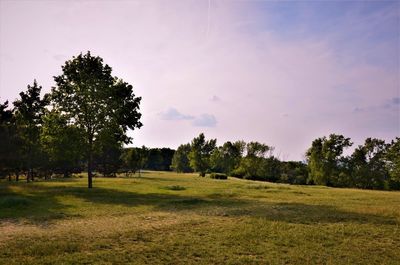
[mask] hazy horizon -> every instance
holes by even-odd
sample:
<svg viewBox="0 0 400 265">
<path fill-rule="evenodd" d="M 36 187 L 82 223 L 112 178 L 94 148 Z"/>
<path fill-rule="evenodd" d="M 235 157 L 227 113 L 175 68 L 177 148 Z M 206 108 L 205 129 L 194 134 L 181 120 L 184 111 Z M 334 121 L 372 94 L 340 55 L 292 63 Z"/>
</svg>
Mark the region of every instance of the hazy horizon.
<svg viewBox="0 0 400 265">
<path fill-rule="evenodd" d="M 142 97 L 141 108 L 143 127 L 129 134 L 134 137 L 133 146 L 166 147 L 176 148 L 202 132 L 209 138 L 217 138 L 219 144 L 229 140 L 259 141 L 275 147 L 275 154 L 286 160 L 300 160 L 313 139 L 332 133 L 342 134 L 351 138 L 355 145 L 362 144 L 365 138 L 372 137 L 391 140 L 400 134 L 400 1 L 355 1 L 351 2 L 329 1 L 324 2 L 226 1 L 14 1 L 0 0 L 0 102 L 8 100 L 12 103 L 34 78 L 43 88 L 43 93 L 48 92 L 55 84 L 52 77 L 61 73 L 61 66 L 68 60 L 82 52 L 90 51 L 112 67 L 114 75 L 133 85 L 135 94 Z"/>
</svg>

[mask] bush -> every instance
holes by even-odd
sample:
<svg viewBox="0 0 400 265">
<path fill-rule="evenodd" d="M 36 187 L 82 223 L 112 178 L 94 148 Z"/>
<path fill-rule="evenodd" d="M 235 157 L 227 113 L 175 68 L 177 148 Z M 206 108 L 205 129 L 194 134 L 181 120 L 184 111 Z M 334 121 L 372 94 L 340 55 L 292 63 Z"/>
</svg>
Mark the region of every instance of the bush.
<svg viewBox="0 0 400 265">
<path fill-rule="evenodd" d="M 230 176 L 239 178 L 243 178 L 246 173 L 244 169 L 240 167 L 236 169 L 231 172 Z"/>
<path fill-rule="evenodd" d="M 227 179 L 227 175 L 226 174 L 218 173 L 211 173 L 210 176 L 210 178 L 214 179 L 218 179 L 225 180 Z"/>
<path fill-rule="evenodd" d="M 165 189 L 169 190 L 173 190 L 177 191 L 180 190 L 184 190 L 187 188 L 177 185 L 172 185 L 174 186 L 169 186 L 165 187 Z"/>
</svg>

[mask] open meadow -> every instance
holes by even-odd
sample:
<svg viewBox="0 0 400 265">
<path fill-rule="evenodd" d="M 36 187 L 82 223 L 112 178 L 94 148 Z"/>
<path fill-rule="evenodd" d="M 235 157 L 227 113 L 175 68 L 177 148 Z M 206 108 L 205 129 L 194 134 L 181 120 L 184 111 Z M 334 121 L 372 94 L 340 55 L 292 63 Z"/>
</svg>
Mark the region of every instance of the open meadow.
<svg viewBox="0 0 400 265">
<path fill-rule="evenodd" d="M 329 188 L 318 186 L 300 186 L 241 180 L 237 179 L 219 180 L 198 177 L 194 174 L 179 174 L 168 172 L 145 172 L 141 177 L 119 178 L 94 178 L 94 189 L 87 189 L 87 178 L 59 179 L 29 183 L 0 181 L 0 264 L 201 264 L 400 264 L 400 192 L 395 192 Z"/>
</svg>

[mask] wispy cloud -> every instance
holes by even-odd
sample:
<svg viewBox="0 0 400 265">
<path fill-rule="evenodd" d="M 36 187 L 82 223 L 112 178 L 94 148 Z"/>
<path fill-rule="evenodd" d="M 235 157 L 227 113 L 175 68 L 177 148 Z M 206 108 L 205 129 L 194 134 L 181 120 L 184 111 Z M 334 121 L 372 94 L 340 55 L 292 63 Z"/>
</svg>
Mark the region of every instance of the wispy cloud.
<svg viewBox="0 0 400 265">
<path fill-rule="evenodd" d="M 218 102 L 222 100 L 218 97 L 219 96 L 213 95 L 210 100 L 213 102 Z"/>
</svg>

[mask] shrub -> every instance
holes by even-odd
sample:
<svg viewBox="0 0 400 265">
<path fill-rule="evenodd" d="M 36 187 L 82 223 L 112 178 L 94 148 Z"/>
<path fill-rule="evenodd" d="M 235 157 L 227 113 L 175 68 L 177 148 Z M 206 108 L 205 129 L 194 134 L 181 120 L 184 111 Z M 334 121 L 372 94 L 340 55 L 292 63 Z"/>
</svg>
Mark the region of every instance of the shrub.
<svg viewBox="0 0 400 265">
<path fill-rule="evenodd" d="M 211 173 L 210 176 L 210 178 L 214 179 L 218 179 L 225 180 L 227 179 L 227 175 L 226 174 L 218 173 Z"/>
<path fill-rule="evenodd" d="M 165 189 L 169 190 L 173 190 L 177 191 L 180 190 L 184 190 L 187 188 L 177 185 L 172 185 L 174 186 L 169 186 L 165 187 Z"/>
<path fill-rule="evenodd" d="M 232 171 L 230 175 L 233 177 L 242 178 L 243 178 L 246 173 L 244 169 L 240 167 Z"/>
</svg>

